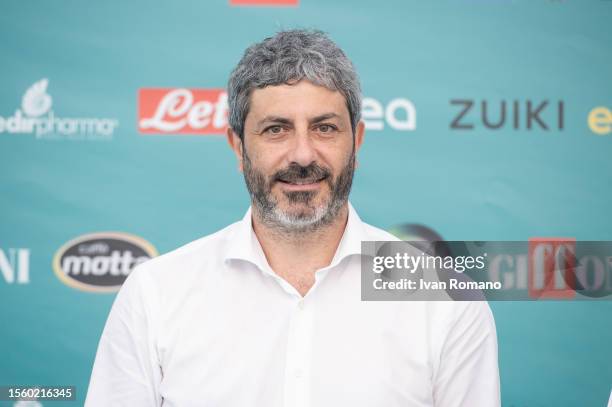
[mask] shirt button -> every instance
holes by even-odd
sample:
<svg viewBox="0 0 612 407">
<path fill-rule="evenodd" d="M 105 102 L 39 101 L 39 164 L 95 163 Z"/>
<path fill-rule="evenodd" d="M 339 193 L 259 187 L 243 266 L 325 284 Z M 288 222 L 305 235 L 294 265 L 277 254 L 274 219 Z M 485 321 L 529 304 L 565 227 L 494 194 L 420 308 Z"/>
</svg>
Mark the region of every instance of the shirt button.
<svg viewBox="0 0 612 407">
<path fill-rule="evenodd" d="M 303 311 L 305 307 L 304 300 L 300 300 L 298 303 L 298 309 L 302 311 Z"/>
<path fill-rule="evenodd" d="M 302 370 L 298 368 L 299 369 L 295 369 L 294 374 L 295 378 L 302 378 L 303 374 Z"/>
</svg>

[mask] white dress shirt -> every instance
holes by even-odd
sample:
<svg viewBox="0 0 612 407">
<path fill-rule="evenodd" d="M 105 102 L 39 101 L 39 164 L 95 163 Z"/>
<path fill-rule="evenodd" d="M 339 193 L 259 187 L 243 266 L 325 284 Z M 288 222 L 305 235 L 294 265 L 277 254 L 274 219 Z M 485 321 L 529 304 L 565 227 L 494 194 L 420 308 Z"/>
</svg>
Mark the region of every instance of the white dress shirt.
<svg viewBox="0 0 612 407">
<path fill-rule="evenodd" d="M 460 407 L 498 407 L 500 402 L 496 331 L 490 308 L 486 302 L 459 302 L 361 301 L 360 278 L 361 241 L 399 240 L 391 234 L 362 222 L 350 204 L 346 229 L 331 264 L 317 271 L 314 285 L 303 298 L 297 290 L 271 270 L 252 227 L 250 207 L 241 221 L 136 267 L 124 283 L 114 302 L 99 343 L 86 400 L 86 407 L 130 406 L 203 407 L 251 406 L 272 407 Z"/>
</svg>

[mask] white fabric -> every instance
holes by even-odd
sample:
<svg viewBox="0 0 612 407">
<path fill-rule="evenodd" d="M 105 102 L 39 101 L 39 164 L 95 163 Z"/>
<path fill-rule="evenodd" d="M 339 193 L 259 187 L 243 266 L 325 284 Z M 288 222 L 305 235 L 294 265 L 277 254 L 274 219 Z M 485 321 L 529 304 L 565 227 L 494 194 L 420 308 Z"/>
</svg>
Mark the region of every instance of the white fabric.
<svg viewBox="0 0 612 407">
<path fill-rule="evenodd" d="M 252 228 L 250 207 L 242 220 L 219 231 L 138 266 L 128 278 L 116 297 L 100 340 L 86 400 L 86 407 L 131 406 L 202 407 L 251 406 L 274 407 L 395 407 L 498 407 L 500 403 L 496 331 L 490 308 L 486 302 L 365 302 L 360 299 L 360 253 L 362 240 L 398 240 L 387 232 L 362 222 L 349 203 L 349 218 L 340 244 L 330 265 L 317 271 L 315 284 L 303 299 L 294 288 L 271 270 Z"/>
</svg>

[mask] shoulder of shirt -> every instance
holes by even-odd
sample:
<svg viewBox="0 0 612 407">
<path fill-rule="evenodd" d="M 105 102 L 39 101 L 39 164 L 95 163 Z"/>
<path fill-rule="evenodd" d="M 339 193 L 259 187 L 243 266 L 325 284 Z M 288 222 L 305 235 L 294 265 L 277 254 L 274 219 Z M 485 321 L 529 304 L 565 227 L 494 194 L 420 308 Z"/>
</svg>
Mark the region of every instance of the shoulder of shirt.
<svg viewBox="0 0 612 407">
<path fill-rule="evenodd" d="M 398 237 L 382 229 L 362 221 L 362 225 L 364 234 L 364 237 L 371 241 L 402 241 Z"/>
<path fill-rule="evenodd" d="M 237 221 L 215 232 L 185 244 L 171 251 L 150 259 L 136 267 L 131 274 L 138 273 L 154 274 L 161 273 L 173 273 L 190 269 L 197 269 L 197 267 L 213 257 L 211 254 L 218 255 L 219 251 L 224 249 L 227 238 L 240 222 Z"/>
</svg>

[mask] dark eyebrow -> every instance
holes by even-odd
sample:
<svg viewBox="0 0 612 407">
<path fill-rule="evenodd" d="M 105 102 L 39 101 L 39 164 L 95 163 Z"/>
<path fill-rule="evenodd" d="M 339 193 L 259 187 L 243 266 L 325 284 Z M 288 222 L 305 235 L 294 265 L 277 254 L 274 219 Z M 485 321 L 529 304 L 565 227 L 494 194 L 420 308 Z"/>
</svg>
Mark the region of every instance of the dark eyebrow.
<svg viewBox="0 0 612 407">
<path fill-rule="evenodd" d="M 278 116 L 266 116 L 256 124 L 258 128 L 267 122 L 277 123 L 288 124 L 292 124 L 291 120 Z"/>
<path fill-rule="evenodd" d="M 338 114 L 334 113 L 328 113 L 321 115 L 317 116 L 310 120 L 310 123 L 316 123 L 327 120 L 333 118 L 340 118 L 340 116 Z"/>
<path fill-rule="evenodd" d="M 256 124 L 258 128 L 265 124 L 269 122 L 271 123 L 292 124 L 292 121 L 286 118 L 278 116 L 266 116 Z M 310 124 L 316 123 L 333 118 L 341 118 L 338 114 L 331 112 L 332 113 L 327 113 L 317 116 L 309 120 Z"/>
</svg>

